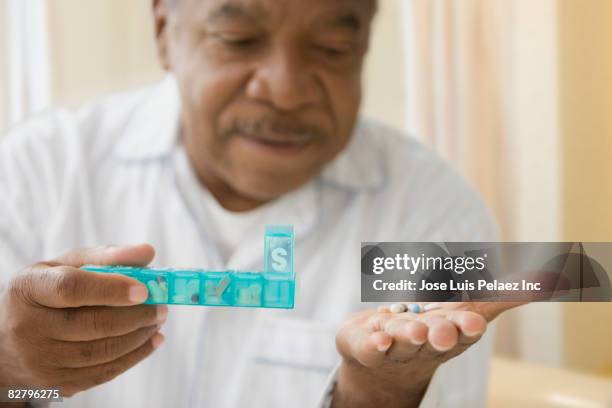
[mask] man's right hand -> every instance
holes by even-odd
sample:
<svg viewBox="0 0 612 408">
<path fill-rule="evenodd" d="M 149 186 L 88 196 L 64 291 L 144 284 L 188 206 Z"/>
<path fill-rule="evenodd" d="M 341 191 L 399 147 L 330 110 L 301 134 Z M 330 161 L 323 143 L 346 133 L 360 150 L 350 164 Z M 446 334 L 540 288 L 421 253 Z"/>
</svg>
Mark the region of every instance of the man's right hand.
<svg viewBox="0 0 612 408">
<path fill-rule="evenodd" d="M 61 387 L 66 397 L 109 381 L 150 355 L 163 342 L 163 336 L 158 332 L 167 315 L 167 306 L 141 305 L 149 295 L 146 286 L 137 281 L 121 275 L 89 272 L 77 269 L 85 264 L 145 266 L 154 258 L 154 250 L 149 244 L 127 247 L 105 247 L 73 251 L 53 261 L 31 266 L 11 281 L 0 297 L 0 387 L 24 386 Z"/>
</svg>

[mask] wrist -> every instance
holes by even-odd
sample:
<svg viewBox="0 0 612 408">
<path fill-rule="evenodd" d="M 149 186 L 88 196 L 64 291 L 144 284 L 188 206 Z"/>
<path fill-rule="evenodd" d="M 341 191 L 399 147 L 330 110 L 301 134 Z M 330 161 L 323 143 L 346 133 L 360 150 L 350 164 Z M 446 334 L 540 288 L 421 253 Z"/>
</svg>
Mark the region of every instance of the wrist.
<svg viewBox="0 0 612 408">
<path fill-rule="evenodd" d="M 337 382 L 334 392 L 332 405 L 334 408 L 383 406 L 390 408 L 407 408 L 418 407 L 426 391 L 433 372 L 429 374 L 419 373 L 404 373 L 393 370 L 386 372 L 384 368 L 370 369 L 356 362 L 348 361 L 344 359 L 339 369 Z"/>
</svg>

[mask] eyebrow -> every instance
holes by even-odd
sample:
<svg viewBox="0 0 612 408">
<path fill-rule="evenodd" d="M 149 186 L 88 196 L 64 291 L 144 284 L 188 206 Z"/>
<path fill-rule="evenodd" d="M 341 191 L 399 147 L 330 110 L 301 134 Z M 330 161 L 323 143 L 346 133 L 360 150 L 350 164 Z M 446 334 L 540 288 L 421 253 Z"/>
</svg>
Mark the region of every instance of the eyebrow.
<svg viewBox="0 0 612 408">
<path fill-rule="evenodd" d="M 239 3 L 231 2 L 226 2 L 213 10 L 207 18 L 208 22 L 214 22 L 220 20 L 225 20 L 238 19 L 260 21 L 266 17 L 266 13 L 259 7 L 253 7 L 247 8 Z"/>
<path fill-rule="evenodd" d="M 358 15 L 354 13 L 346 13 L 338 16 L 330 21 L 330 25 L 336 27 L 345 28 L 357 33 L 361 30 L 362 26 L 362 21 Z"/>
</svg>

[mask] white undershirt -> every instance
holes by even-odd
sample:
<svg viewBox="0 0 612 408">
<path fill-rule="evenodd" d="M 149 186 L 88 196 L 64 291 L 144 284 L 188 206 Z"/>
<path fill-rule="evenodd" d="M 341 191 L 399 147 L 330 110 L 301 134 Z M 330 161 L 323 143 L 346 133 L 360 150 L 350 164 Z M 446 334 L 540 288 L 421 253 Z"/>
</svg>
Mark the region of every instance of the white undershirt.
<svg viewBox="0 0 612 408">
<path fill-rule="evenodd" d="M 182 144 L 176 147 L 174 155 L 177 180 L 178 187 L 189 208 L 199 225 L 206 229 L 206 234 L 221 256 L 221 260 L 225 265 L 246 236 L 255 229 L 261 229 L 265 215 L 269 213 L 271 205 L 267 205 L 245 212 L 233 212 L 221 206 L 214 196 L 198 180 L 184 148 Z"/>
</svg>

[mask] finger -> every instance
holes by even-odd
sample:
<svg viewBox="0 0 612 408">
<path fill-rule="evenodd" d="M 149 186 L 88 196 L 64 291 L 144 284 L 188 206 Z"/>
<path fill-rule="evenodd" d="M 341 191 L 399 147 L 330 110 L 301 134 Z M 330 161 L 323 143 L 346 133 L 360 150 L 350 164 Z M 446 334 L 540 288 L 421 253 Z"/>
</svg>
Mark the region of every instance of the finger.
<svg viewBox="0 0 612 408">
<path fill-rule="evenodd" d="M 71 377 L 74 378 L 72 385 L 68 385 L 64 387 L 65 394 L 69 396 L 81 389 L 87 389 L 107 382 L 116 377 L 146 358 L 155 351 L 163 341 L 164 337 L 161 333 L 157 333 L 151 339 L 135 350 L 111 362 L 94 366 L 76 369 L 66 369 L 71 371 Z"/>
<path fill-rule="evenodd" d="M 459 336 L 458 343 L 464 345 L 470 345 L 479 340 L 486 330 L 487 322 L 485 318 L 479 314 L 468 311 L 451 311 L 447 313 L 446 317 L 449 321 L 453 322 L 459 331 L 460 335 Z"/>
<path fill-rule="evenodd" d="M 159 326 L 155 325 L 141 328 L 124 335 L 89 341 L 78 342 L 60 341 L 53 342 L 54 354 L 59 355 L 55 362 L 55 366 L 70 368 L 80 368 L 103 364 L 113 361 L 140 347 L 154 335 L 158 332 Z"/>
<path fill-rule="evenodd" d="M 155 251 L 151 245 L 143 244 L 130 246 L 104 246 L 93 248 L 78 249 L 69 252 L 54 260 L 57 264 L 71 266 L 77 268 L 87 264 L 100 265 L 115 265 L 146 266 L 154 259 Z"/>
<path fill-rule="evenodd" d="M 373 330 L 364 323 L 349 323 L 340 330 L 337 336 L 338 349 L 342 351 L 347 351 L 350 357 L 366 367 L 374 367 L 383 364 L 387 351 L 393 342 L 391 336 L 382 331 L 377 330 Z"/>
<path fill-rule="evenodd" d="M 423 322 L 410 318 L 397 318 L 389 321 L 384 331 L 393 337 L 393 343 L 387 354 L 389 358 L 395 361 L 400 361 L 404 362 L 410 360 L 418 352 L 422 345 L 426 343 L 428 336 L 428 326 Z"/>
<path fill-rule="evenodd" d="M 387 334 L 378 330 L 377 332 L 363 332 L 362 335 L 356 338 L 353 344 L 353 354 L 357 361 L 359 361 L 364 367 L 376 367 L 382 364 L 386 357 L 386 353 L 392 344 L 392 338 Z"/>
<path fill-rule="evenodd" d="M 444 316 L 450 310 L 459 310 L 476 312 L 481 315 L 489 322 L 493 320 L 502 313 L 510 309 L 524 305 L 530 302 L 445 302 L 443 303 L 437 303 L 435 309 L 429 311 L 425 310 L 425 313 Z M 431 304 L 424 304 L 422 308 L 426 309 L 427 305 L 433 305 Z M 406 303 L 404 304 L 408 305 L 410 304 Z"/>
<path fill-rule="evenodd" d="M 47 312 L 39 319 L 49 337 L 57 340 L 70 341 L 88 341 L 124 335 L 144 327 L 163 324 L 167 318 L 168 308 L 164 305 L 141 305 L 129 307 L 88 307 L 51 310 L 52 314 Z"/>
<path fill-rule="evenodd" d="M 441 352 L 445 352 L 451 349 L 457 345 L 459 334 L 455 324 L 443 317 L 433 315 L 435 316 L 423 316 L 418 318 L 428 326 L 428 344 L 430 344 L 434 350 Z"/>
<path fill-rule="evenodd" d="M 478 302 L 472 305 L 469 309 L 467 309 L 478 313 L 481 315 L 489 322 L 493 320 L 502 313 L 513 308 L 527 304 L 528 302 Z"/>
<path fill-rule="evenodd" d="M 148 291 L 145 285 L 135 280 L 122 275 L 90 272 L 67 266 L 58 266 L 52 267 L 38 265 L 16 279 L 15 283 L 19 290 L 28 301 L 34 304 L 54 308 L 62 308 L 98 305 L 117 306 L 128 306 L 142 303 L 148 298 Z"/>
</svg>

